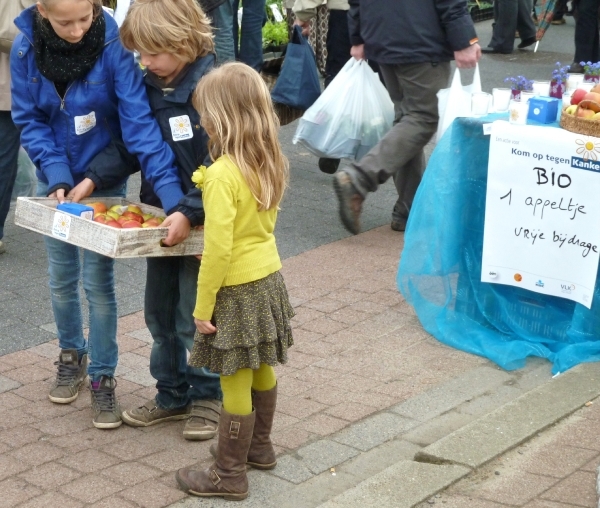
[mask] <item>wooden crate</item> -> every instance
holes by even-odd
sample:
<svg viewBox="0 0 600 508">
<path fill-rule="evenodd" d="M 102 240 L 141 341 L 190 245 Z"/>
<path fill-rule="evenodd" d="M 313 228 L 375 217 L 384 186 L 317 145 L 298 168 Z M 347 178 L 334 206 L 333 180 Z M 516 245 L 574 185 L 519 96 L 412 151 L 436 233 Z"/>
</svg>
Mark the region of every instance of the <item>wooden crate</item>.
<svg viewBox="0 0 600 508">
<path fill-rule="evenodd" d="M 56 210 L 57 201 L 53 198 L 38 198 L 18 197 L 15 214 L 15 224 L 25 228 L 113 258 L 150 257 L 194 255 L 201 254 L 203 249 L 203 230 L 192 230 L 188 238 L 180 244 L 170 247 L 161 247 L 161 240 L 167 237 L 168 228 L 141 228 L 119 229 Z M 122 198 L 102 197 L 104 198 L 90 198 L 82 200 L 83 204 L 101 201 L 107 206 L 136 204 L 145 213 L 150 213 L 156 216 L 165 216 L 162 209 L 148 205 L 132 202 Z"/>
</svg>

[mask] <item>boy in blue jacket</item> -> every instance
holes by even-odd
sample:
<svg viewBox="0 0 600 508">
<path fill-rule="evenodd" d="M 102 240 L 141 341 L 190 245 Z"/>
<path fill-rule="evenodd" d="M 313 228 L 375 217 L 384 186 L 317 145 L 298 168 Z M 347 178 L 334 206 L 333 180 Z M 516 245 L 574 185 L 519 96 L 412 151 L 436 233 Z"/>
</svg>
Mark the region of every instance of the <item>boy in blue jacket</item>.
<svg viewBox="0 0 600 508">
<path fill-rule="evenodd" d="M 159 124 L 164 139 L 174 151 L 185 195 L 172 217 L 184 224 L 187 228 L 200 226 L 205 222 L 200 190 L 196 189 L 191 179 L 192 174 L 208 157 L 208 136 L 200 124 L 200 118 L 192 104 L 192 96 L 198 82 L 214 65 L 214 46 L 209 21 L 195 0 L 137 0 L 131 7 L 121 28 L 121 39 L 125 47 L 140 52 L 141 63 L 146 69 L 145 81 L 151 108 Z M 145 297 L 145 320 L 154 340 L 150 360 L 150 372 L 157 381 L 157 395 L 141 407 L 123 411 L 123 421 L 132 426 L 148 426 L 167 421 L 187 419 L 183 434 L 185 439 L 200 440 L 212 438 L 217 432 L 222 399 L 219 376 L 201 368 L 190 367 L 187 363 L 187 352 L 192 348 L 196 326 L 192 315 L 195 304 L 199 261 L 195 256 L 147 258 L 147 277 Z M 160 201 L 147 180 L 142 179 L 141 202 L 160 207 Z"/>
<path fill-rule="evenodd" d="M 142 74 L 131 53 L 125 50 L 120 41 L 116 22 L 103 11 L 101 0 L 38 0 L 37 4 L 23 11 L 14 22 L 21 32 L 14 41 L 10 58 L 12 85 L 12 118 L 20 132 L 21 142 L 37 169 L 39 196 L 49 196 L 62 203 L 67 195 L 75 201 L 93 192 L 93 196 L 125 196 L 127 173 L 122 172 L 119 179 L 108 184 L 97 177 L 107 169 L 111 170 L 116 153 L 117 166 L 126 168 L 131 161 L 124 148 L 136 156 L 146 177 L 167 213 L 172 213 L 184 197 L 172 150 L 163 140 L 158 126 L 149 107 Z M 49 263 L 49 283 L 60 348 L 56 377 L 48 395 L 52 402 L 64 404 L 74 401 L 85 379 L 89 374 L 94 426 L 103 430 L 121 426 L 121 412 L 116 398 L 114 373 L 117 363 L 117 311 L 114 287 L 114 259 L 44 236 Z M 89 304 L 89 336 L 84 338 L 79 286 L 80 278 Z M 167 239 L 170 244 L 181 242 L 188 233 L 179 220 L 174 220 Z"/>
</svg>

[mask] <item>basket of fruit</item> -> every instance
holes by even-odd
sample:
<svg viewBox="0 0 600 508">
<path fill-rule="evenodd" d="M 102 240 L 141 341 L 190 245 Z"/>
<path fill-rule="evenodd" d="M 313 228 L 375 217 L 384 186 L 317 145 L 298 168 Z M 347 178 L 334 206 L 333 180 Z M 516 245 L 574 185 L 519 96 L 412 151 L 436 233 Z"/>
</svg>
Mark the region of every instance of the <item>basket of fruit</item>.
<svg viewBox="0 0 600 508">
<path fill-rule="evenodd" d="M 203 230 L 193 229 L 186 240 L 175 246 L 167 247 L 162 244 L 162 240 L 167 236 L 168 230 L 161 225 L 165 215 L 163 210 L 149 205 L 131 202 L 123 198 L 113 197 L 84 199 L 81 203 L 89 212 L 74 214 L 64 207 L 58 206 L 55 198 L 34 198 L 18 197 L 15 212 L 15 224 L 22 227 L 113 258 L 150 257 L 197 255 L 203 252 Z"/>
<path fill-rule="evenodd" d="M 566 130 L 577 133 L 596 137 L 600 137 L 600 85 L 598 85 L 589 92 L 582 89 L 578 89 L 571 95 L 571 104 L 564 107 L 561 113 L 560 126 Z"/>
</svg>

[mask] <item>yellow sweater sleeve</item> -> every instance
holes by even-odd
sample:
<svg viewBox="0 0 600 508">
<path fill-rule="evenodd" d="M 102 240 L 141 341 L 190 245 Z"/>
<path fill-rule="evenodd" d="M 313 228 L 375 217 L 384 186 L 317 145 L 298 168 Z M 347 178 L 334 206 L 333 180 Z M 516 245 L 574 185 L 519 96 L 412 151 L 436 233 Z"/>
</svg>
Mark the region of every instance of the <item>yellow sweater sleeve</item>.
<svg viewBox="0 0 600 508">
<path fill-rule="evenodd" d="M 198 288 L 196 304 L 193 314 L 195 318 L 202 320 L 208 320 L 212 318 L 217 293 L 226 277 L 232 256 L 234 223 L 237 211 L 236 206 L 236 195 L 231 183 L 218 179 L 207 181 L 203 193 L 203 202 L 206 216 L 204 234 L 204 247 L 198 283 Z"/>
</svg>

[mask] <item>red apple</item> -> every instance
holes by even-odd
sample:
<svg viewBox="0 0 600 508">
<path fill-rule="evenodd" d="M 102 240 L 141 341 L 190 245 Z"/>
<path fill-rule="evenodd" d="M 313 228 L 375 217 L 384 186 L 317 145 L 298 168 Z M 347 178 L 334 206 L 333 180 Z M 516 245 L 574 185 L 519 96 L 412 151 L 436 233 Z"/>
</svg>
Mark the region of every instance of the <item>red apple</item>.
<svg viewBox="0 0 600 508">
<path fill-rule="evenodd" d="M 573 105 L 577 105 L 585 96 L 588 92 L 586 90 L 582 89 L 576 89 L 571 96 L 571 104 Z"/>
<path fill-rule="evenodd" d="M 158 227 L 161 225 L 162 221 L 157 217 L 153 217 L 142 223 L 142 227 Z"/>
<path fill-rule="evenodd" d="M 121 228 L 121 225 L 116 221 L 114 220 L 110 220 L 106 222 L 106 225 L 112 227 L 117 228 Z"/>
<path fill-rule="evenodd" d="M 95 213 L 93 220 L 100 223 L 105 224 L 107 223 L 109 219 L 105 213 L 97 213 L 96 215 Z"/>
<path fill-rule="evenodd" d="M 131 219 L 126 219 L 125 221 L 121 222 L 121 227 L 125 229 L 126 228 L 141 228 L 142 226 L 137 220 Z"/>
<path fill-rule="evenodd" d="M 105 204 L 101 202 L 93 202 L 86 205 L 92 207 L 94 210 L 94 217 L 98 214 L 104 214 L 107 212 L 107 208 Z"/>
<path fill-rule="evenodd" d="M 120 216 L 125 217 L 134 220 L 138 221 L 140 224 L 144 222 L 142 215 L 132 211 L 126 211 Z"/>
<path fill-rule="evenodd" d="M 595 114 L 594 110 L 582 108 L 580 107 L 577 113 L 577 117 L 584 118 L 591 119 Z"/>
</svg>

